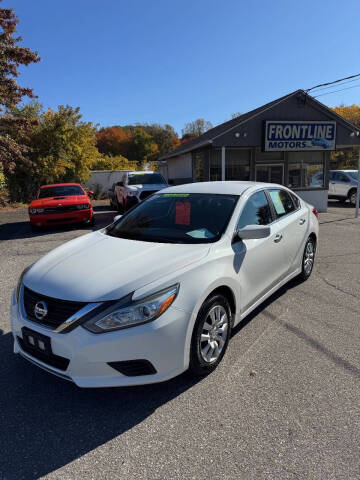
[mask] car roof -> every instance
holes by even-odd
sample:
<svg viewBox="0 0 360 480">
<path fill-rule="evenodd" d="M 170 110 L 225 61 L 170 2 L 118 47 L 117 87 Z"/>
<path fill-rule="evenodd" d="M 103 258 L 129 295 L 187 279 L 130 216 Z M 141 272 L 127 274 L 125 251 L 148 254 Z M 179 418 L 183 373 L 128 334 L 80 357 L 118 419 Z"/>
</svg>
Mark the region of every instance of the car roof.
<svg viewBox="0 0 360 480">
<path fill-rule="evenodd" d="M 57 184 L 52 184 L 42 185 L 40 188 L 40 189 L 49 187 L 64 186 L 82 186 L 78 183 L 59 183 Z"/>
<path fill-rule="evenodd" d="M 244 191 L 254 187 L 272 188 L 277 187 L 284 188 L 283 186 L 278 184 L 257 182 L 243 181 L 214 181 L 210 182 L 201 182 L 185 184 L 169 187 L 161 190 L 161 193 L 198 193 L 221 194 L 241 195 Z"/>
<path fill-rule="evenodd" d="M 151 171 L 129 171 L 126 173 L 131 174 L 150 174 L 159 173 L 161 172 Z"/>
</svg>

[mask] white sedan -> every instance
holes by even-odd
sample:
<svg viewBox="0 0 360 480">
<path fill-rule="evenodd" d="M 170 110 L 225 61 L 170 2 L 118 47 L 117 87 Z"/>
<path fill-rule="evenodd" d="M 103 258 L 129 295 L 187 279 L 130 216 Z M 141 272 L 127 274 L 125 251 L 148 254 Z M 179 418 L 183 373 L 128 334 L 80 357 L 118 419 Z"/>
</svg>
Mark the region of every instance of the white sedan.
<svg viewBox="0 0 360 480">
<path fill-rule="evenodd" d="M 189 369 L 197 375 L 205 375 L 214 370 L 221 360 L 228 346 L 231 329 L 274 292 L 296 275 L 305 281 L 312 273 L 319 229 L 316 210 L 282 185 L 246 182 L 213 182 L 190 184 L 167 188 L 153 195 L 106 228 L 75 239 L 53 250 L 23 272 L 12 298 L 11 321 L 14 340 L 14 351 L 43 369 L 74 382 L 81 387 L 123 386 L 164 381 Z"/>
</svg>

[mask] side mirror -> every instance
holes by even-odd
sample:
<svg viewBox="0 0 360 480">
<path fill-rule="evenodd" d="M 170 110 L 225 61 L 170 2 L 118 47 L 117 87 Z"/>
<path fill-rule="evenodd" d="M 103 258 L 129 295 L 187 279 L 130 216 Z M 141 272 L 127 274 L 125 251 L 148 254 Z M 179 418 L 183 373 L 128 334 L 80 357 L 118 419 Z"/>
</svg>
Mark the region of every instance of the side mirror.
<svg viewBox="0 0 360 480">
<path fill-rule="evenodd" d="M 92 197 L 94 194 L 95 193 L 91 190 L 90 190 L 87 192 L 89 197 Z"/>
<path fill-rule="evenodd" d="M 266 238 L 270 236 L 271 231 L 269 226 L 257 225 L 248 225 L 240 229 L 237 230 L 235 235 L 242 240 L 253 239 L 259 239 Z"/>
<path fill-rule="evenodd" d="M 122 216 L 123 215 L 116 215 L 113 220 L 115 222 L 119 220 Z"/>
</svg>

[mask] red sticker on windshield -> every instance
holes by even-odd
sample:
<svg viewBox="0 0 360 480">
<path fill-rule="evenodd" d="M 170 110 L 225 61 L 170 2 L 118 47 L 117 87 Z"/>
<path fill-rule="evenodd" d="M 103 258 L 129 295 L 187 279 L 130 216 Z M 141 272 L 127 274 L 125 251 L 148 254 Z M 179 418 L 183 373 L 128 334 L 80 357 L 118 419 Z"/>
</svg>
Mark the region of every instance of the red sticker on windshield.
<svg viewBox="0 0 360 480">
<path fill-rule="evenodd" d="M 189 201 L 179 201 L 177 202 L 176 203 L 176 213 L 175 224 L 182 225 L 190 225 L 190 213 L 191 205 Z"/>
</svg>

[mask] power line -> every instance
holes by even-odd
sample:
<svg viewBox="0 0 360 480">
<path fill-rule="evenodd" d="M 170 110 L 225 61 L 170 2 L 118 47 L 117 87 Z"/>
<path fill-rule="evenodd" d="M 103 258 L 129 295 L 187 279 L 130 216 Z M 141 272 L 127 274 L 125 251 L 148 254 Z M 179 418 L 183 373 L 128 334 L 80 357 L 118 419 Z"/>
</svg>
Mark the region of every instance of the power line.
<svg viewBox="0 0 360 480">
<path fill-rule="evenodd" d="M 353 75 L 339 79 L 334 81 L 316 85 L 316 86 L 310 88 L 305 90 L 307 92 L 308 92 L 319 87 L 322 87 L 330 85 L 337 83 L 343 82 L 344 80 L 348 80 L 360 76 L 360 73 Z"/>
<path fill-rule="evenodd" d="M 360 85 L 359 83 L 358 85 L 356 85 L 349 87 L 333 91 L 324 93 L 313 97 L 316 98 L 326 95 L 328 95 L 334 93 L 339 92 L 350 89 L 359 87 Z"/>
<path fill-rule="evenodd" d="M 341 86 L 346 85 L 350 83 L 356 82 L 360 79 L 356 78 L 351 80 L 350 80 L 340 83 L 339 82 L 339 86 Z M 333 88 L 333 86 L 326 86 L 328 87 L 323 87 L 318 89 L 318 91 L 319 91 L 327 90 Z M 316 91 L 315 93 L 317 93 Z"/>
</svg>

